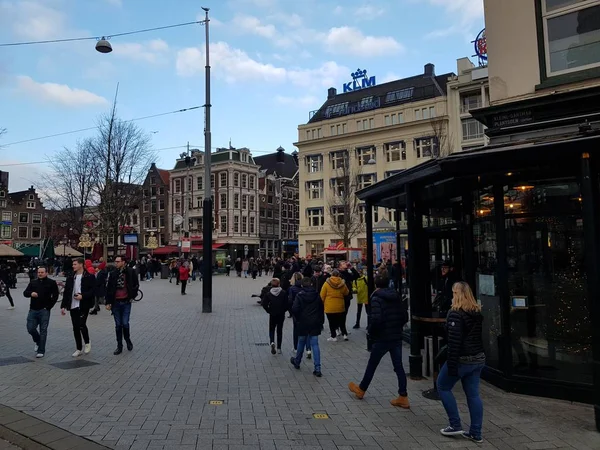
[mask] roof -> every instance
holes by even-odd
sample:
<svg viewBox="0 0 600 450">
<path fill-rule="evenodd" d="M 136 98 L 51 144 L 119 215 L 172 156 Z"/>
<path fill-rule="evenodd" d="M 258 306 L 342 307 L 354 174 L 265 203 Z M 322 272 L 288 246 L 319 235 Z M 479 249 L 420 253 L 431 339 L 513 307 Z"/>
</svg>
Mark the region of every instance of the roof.
<svg viewBox="0 0 600 450">
<path fill-rule="evenodd" d="M 248 148 L 242 148 L 238 149 L 236 148 L 230 147 L 228 148 L 217 148 L 216 152 L 210 152 L 211 160 L 211 164 L 219 163 L 229 161 L 234 161 L 241 162 L 240 152 L 245 151 L 248 155 L 248 164 L 255 164 L 254 158 L 252 156 Z M 185 159 L 178 159 L 173 170 L 177 170 L 186 169 L 187 167 Z M 194 156 L 195 149 L 192 152 L 192 156 Z"/>
<path fill-rule="evenodd" d="M 10 193 L 8 193 L 8 196 L 11 201 L 15 203 L 19 203 L 23 201 L 24 200 L 26 196 L 31 194 L 36 195 L 35 189 L 31 188 L 29 190 L 21 191 Z"/>
<path fill-rule="evenodd" d="M 258 156 L 254 158 L 256 164 L 260 166 L 262 170 L 266 171 L 267 176 L 275 172 L 285 178 L 293 179 L 298 170 L 298 164 L 296 158 L 291 154 L 283 152 L 274 152 L 269 154 Z M 278 158 L 280 153 L 283 155 L 283 161 L 279 161 Z"/>
<path fill-rule="evenodd" d="M 414 102 L 447 95 L 447 78 L 456 75 L 452 72 L 440 75 L 422 74 L 362 89 L 336 95 L 328 99 L 312 116 L 308 123 L 314 123 L 359 112 L 396 106 L 400 104 Z"/>
<path fill-rule="evenodd" d="M 168 170 L 162 169 L 158 169 L 157 167 L 157 171 L 163 183 L 164 184 L 168 186 L 170 182 L 170 175 Z"/>
</svg>

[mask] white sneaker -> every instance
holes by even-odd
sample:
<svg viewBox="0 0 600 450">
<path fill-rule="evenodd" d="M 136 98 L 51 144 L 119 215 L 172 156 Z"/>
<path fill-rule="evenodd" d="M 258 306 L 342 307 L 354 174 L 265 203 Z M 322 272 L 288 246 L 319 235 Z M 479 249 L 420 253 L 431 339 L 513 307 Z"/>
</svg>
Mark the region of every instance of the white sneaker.
<svg viewBox="0 0 600 450">
<path fill-rule="evenodd" d="M 282 354 L 282 350 L 281 349 L 277 349 L 277 353 L 280 354 Z"/>
<path fill-rule="evenodd" d="M 306 357 L 307 359 L 311 359 L 312 357 L 312 352 L 311 350 L 307 350 L 307 354 Z"/>
<path fill-rule="evenodd" d="M 327 340 L 327 341 L 332 342 L 337 342 L 337 337 L 329 337 Z"/>
<path fill-rule="evenodd" d="M 38 344 L 34 344 L 34 352 L 38 353 L 37 352 L 39 347 Z"/>
<path fill-rule="evenodd" d="M 11 306 L 6 309 L 8 310 L 13 310 L 16 308 L 13 306 Z"/>
<path fill-rule="evenodd" d="M 36 356 L 36 358 L 43 358 L 44 356 L 44 354 L 42 353 L 37 353 Z"/>
<path fill-rule="evenodd" d="M 76 350 L 72 355 L 72 357 L 78 357 L 83 355 L 83 352 L 79 350 Z"/>
<path fill-rule="evenodd" d="M 343 337 L 344 341 L 348 341 L 349 340 L 348 335 L 344 335 Z"/>
<path fill-rule="evenodd" d="M 85 354 L 89 354 L 91 351 L 91 343 L 87 343 L 89 344 L 85 344 L 84 348 L 84 352 Z"/>
</svg>

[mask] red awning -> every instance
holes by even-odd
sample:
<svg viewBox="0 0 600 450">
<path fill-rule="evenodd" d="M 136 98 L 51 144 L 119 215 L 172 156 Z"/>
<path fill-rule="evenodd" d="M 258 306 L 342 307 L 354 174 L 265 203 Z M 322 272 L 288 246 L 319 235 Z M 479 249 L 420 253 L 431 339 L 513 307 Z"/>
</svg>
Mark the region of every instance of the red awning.
<svg viewBox="0 0 600 450">
<path fill-rule="evenodd" d="M 203 246 L 201 245 L 193 245 L 192 247 L 192 251 L 198 251 L 203 250 Z M 220 243 L 215 243 L 217 244 L 213 244 L 212 247 L 213 250 L 218 249 L 224 246 L 226 244 Z"/>
<path fill-rule="evenodd" d="M 155 255 L 167 255 L 173 253 L 179 253 L 179 247 L 177 246 L 165 246 L 154 249 L 151 253 Z"/>
</svg>

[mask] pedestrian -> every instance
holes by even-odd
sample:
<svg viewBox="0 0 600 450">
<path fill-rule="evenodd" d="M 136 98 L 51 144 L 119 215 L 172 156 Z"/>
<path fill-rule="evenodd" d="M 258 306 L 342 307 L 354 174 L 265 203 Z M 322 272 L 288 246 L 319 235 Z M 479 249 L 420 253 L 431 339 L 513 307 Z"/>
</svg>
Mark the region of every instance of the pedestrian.
<svg viewBox="0 0 600 450">
<path fill-rule="evenodd" d="M 321 333 L 324 321 L 324 306 L 316 289 L 312 285 L 311 277 L 306 277 L 301 280 L 302 289 L 296 296 L 292 308 L 292 312 L 295 322 L 295 328 L 298 334 L 298 349 L 296 355 L 289 361 L 299 370 L 305 344 L 310 345 L 314 361 L 314 367 L 313 376 L 322 377 L 320 353 L 318 338 Z M 307 359 L 310 358 L 310 350 L 307 351 Z"/>
<path fill-rule="evenodd" d="M 169 264 L 169 273 L 170 273 L 169 277 L 169 281 L 171 284 L 174 277 L 177 281 L 178 277 L 178 272 L 177 263 L 175 259 L 173 259 Z"/>
<path fill-rule="evenodd" d="M 244 278 L 247 278 L 249 269 L 249 262 L 247 258 L 245 258 L 242 263 L 242 270 L 244 274 Z"/>
<path fill-rule="evenodd" d="M 367 279 L 365 273 L 362 273 L 357 280 L 354 281 L 353 285 L 354 289 L 357 294 L 357 308 L 356 323 L 353 328 L 355 329 L 359 329 L 361 320 L 363 305 L 365 306 L 365 309 L 368 316 L 370 312 L 370 308 L 368 300 L 368 288 Z"/>
<path fill-rule="evenodd" d="M 282 337 L 286 311 L 288 311 L 288 301 L 286 293 L 280 286 L 280 280 L 276 278 L 271 280 L 271 288 L 264 296 L 262 300 L 262 305 L 264 309 L 269 315 L 269 336 L 270 340 L 271 354 L 275 355 L 277 353 L 281 354 Z M 277 344 L 275 344 L 275 331 L 277 331 Z"/>
<path fill-rule="evenodd" d="M 4 296 L 2 294 L 3 291 L 9 301 L 10 306 L 6 309 L 11 310 L 15 309 L 14 301 L 10 292 L 11 284 L 11 276 L 9 267 L 3 264 L 0 268 L 0 296 Z"/>
<path fill-rule="evenodd" d="M 106 297 L 106 309 L 112 312 L 115 324 L 117 347 L 113 354 L 118 355 L 122 353 L 123 349 L 123 339 L 125 340 L 128 351 L 133 351 L 133 344 L 130 335 L 130 318 L 132 302 L 138 294 L 139 286 L 139 282 L 134 269 L 127 267 L 124 257 L 118 256 L 115 259 L 116 268 L 109 273 L 107 282 Z"/>
<path fill-rule="evenodd" d="M 348 294 L 345 296 L 344 301 L 345 306 L 343 322 L 345 327 L 347 320 L 347 316 L 353 297 L 352 287 L 354 282 L 361 276 L 352 265 L 349 261 L 342 261 L 340 264 L 340 276 L 344 279 L 346 286 L 348 286 L 349 290 Z"/>
<path fill-rule="evenodd" d="M 101 262 L 97 268 L 95 286 L 95 301 L 93 309 L 90 311 L 90 315 L 97 315 L 100 310 L 100 304 L 105 304 L 106 288 L 107 280 L 108 276 L 108 272 L 106 268 L 106 262 Z"/>
<path fill-rule="evenodd" d="M 56 282 L 48 277 L 48 271 L 46 267 L 40 266 L 37 270 L 37 279 L 30 281 L 23 294 L 25 298 L 30 298 L 30 307 L 27 319 L 27 330 L 32 337 L 34 342 L 34 350 L 37 359 L 44 357 L 46 350 L 47 333 L 50 317 L 50 312 L 57 302 L 59 295 L 58 287 Z"/>
<path fill-rule="evenodd" d="M 186 288 L 190 273 L 189 267 L 187 261 L 180 266 L 179 271 L 179 280 L 181 284 L 181 295 L 186 295 Z"/>
<path fill-rule="evenodd" d="M 230 276 L 231 267 L 232 265 L 232 261 L 230 256 L 229 255 L 226 259 L 225 265 L 226 269 L 226 276 Z"/>
<path fill-rule="evenodd" d="M 293 347 L 294 345 L 293 354 L 296 355 L 297 353 L 299 335 L 297 330 L 296 321 L 291 313 L 293 304 L 298 293 L 303 289 L 302 284 L 303 275 L 299 272 L 294 273 L 290 282 L 291 286 L 288 291 L 288 303 L 290 314 L 290 316 L 293 320 Z M 311 357 L 310 343 L 306 341 L 307 358 L 310 359 Z"/>
<path fill-rule="evenodd" d="M 485 365 L 486 360 L 482 340 L 482 327 L 483 317 L 481 313 L 481 306 L 477 303 L 469 286 L 466 282 L 459 281 L 452 285 L 452 303 L 447 318 L 447 359 L 440 371 L 437 381 L 437 389 L 449 419 L 449 426 L 441 430 L 441 434 L 447 436 L 461 435 L 466 438 L 479 443 L 483 442 L 482 436 L 483 406 L 479 391 L 481 372 Z M 466 396 L 471 421 L 469 432 L 463 431 L 457 404 L 452 392 L 453 387 L 460 379 Z"/>
<path fill-rule="evenodd" d="M 324 310 L 329 323 L 331 337 L 327 340 L 333 342 L 337 342 L 337 337 L 336 330 L 340 327 L 344 341 L 348 340 L 347 332 L 344 319 L 345 317 L 345 304 L 344 299 L 348 294 L 349 290 L 344 281 L 340 276 L 340 272 L 336 268 L 324 283 L 320 292 L 320 296 L 324 304 Z"/>
<path fill-rule="evenodd" d="M 371 312 L 369 318 L 369 334 L 373 342 L 370 357 L 361 383 L 357 386 L 354 382 L 349 383 L 349 388 L 359 399 L 363 398 L 372 380 L 376 370 L 383 356 L 389 352 L 398 381 L 398 390 L 399 396 L 389 402 L 394 406 L 410 409 L 407 391 L 407 380 L 402 361 L 402 349 L 403 327 L 408 321 L 408 308 L 406 303 L 395 289 L 389 288 L 389 278 L 379 276 L 374 279 L 376 289 L 371 298 Z"/>
<path fill-rule="evenodd" d="M 61 305 L 61 314 L 64 315 L 69 311 L 71 319 L 76 346 L 76 350 L 72 356 L 78 357 L 84 354 L 89 354 L 91 350 L 91 346 L 88 328 L 86 324 L 89 312 L 94 303 L 94 299 L 95 277 L 84 269 L 84 258 L 75 258 L 72 263 L 73 272 L 68 275 L 63 293 Z M 85 344 L 85 348 L 83 347 L 82 338 Z"/>
</svg>

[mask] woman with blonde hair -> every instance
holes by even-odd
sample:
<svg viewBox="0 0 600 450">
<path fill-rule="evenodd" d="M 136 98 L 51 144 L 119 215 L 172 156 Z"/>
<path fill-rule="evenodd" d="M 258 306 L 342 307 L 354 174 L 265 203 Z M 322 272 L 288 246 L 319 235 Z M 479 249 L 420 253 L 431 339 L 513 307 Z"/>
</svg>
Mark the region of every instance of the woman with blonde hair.
<svg viewBox="0 0 600 450">
<path fill-rule="evenodd" d="M 478 443 L 482 442 L 483 404 L 479 394 L 480 376 L 485 363 L 485 356 L 482 339 L 482 325 L 483 319 L 480 306 L 475 299 L 471 289 L 466 282 L 457 282 L 452 287 L 453 298 L 451 308 L 447 316 L 447 361 L 443 366 L 437 380 L 437 386 L 439 394 L 449 419 L 449 426 L 441 430 L 441 434 L 447 436 L 461 436 Z M 469 431 L 463 431 L 456 401 L 452 393 L 453 386 L 460 380 L 466 396 L 471 421 Z"/>
</svg>

